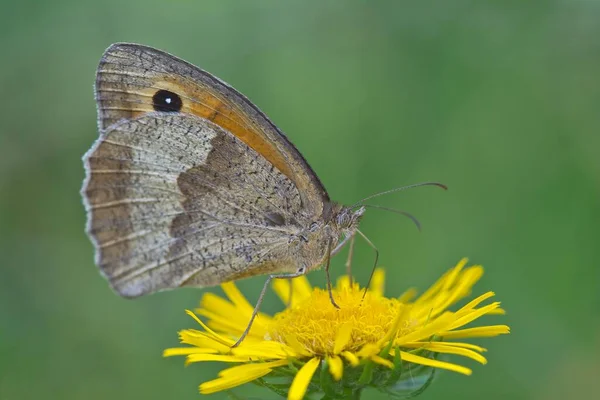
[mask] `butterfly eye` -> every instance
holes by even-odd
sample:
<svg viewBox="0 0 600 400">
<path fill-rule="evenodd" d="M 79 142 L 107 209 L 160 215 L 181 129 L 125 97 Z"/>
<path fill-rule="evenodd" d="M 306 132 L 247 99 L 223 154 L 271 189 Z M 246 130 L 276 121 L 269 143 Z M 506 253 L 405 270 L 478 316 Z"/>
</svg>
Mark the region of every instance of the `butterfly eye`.
<svg viewBox="0 0 600 400">
<path fill-rule="evenodd" d="M 158 90 L 154 95 L 152 99 L 153 105 L 155 111 L 172 112 L 177 112 L 181 110 L 182 106 L 182 101 L 180 96 L 170 91 L 166 90 Z"/>
</svg>

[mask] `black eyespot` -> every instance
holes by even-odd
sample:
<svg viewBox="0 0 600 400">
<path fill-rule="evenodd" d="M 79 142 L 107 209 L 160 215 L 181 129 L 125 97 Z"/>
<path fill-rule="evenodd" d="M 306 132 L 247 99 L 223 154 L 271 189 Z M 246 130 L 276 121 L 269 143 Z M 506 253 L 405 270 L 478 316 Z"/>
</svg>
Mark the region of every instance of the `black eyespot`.
<svg viewBox="0 0 600 400">
<path fill-rule="evenodd" d="M 176 112 L 181 110 L 182 106 L 182 101 L 179 95 L 170 91 L 166 90 L 158 90 L 154 95 L 152 99 L 153 103 L 154 110 L 158 111 L 171 112 Z"/>
</svg>

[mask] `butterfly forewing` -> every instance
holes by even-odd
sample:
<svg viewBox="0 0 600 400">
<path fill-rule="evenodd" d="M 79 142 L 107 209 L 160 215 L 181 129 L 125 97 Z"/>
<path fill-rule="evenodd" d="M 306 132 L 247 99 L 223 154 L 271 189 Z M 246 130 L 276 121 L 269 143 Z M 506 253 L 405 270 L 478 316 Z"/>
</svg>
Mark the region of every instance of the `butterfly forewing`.
<svg viewBox="0 0 600 400">
<path fill-rule="evenodd" d="M 108 48 L 101 60 L 97 73 L 96 86 L 99 126 L 102 130 L 122 119 L 132 119 L 149 112 L 160 110 L 161 105 L 157 103 L 162 93 L 175 93 L 177 100 L 165 106 L 177 112 L 195 115 L 211 121 L 231 133 L 263 157 L 297 186 L 302 200 L 302 212 L 315 218 L 321 217 L 329 200 L 326 190 L 302 156 L 275 125 L 255 106 L 245 97 L 224 82 L 204 71 L 174 56 L 152 48 L 135 44 L 115 44 Z"/>
</svg>

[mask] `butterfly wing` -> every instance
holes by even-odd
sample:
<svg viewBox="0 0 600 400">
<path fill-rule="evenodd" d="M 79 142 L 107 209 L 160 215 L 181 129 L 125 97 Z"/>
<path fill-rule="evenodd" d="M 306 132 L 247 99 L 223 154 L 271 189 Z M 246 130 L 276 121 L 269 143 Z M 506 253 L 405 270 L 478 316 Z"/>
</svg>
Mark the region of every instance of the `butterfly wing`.
<svg viewBox="0 0 600 400">
<path fill-rule="evenodd" d="M 206 119 L 183 113 L 150 112 L 112 125 L 104 132 L 84 158 L 87 174 L 83 190 L 88 216 L 88 232 L 96 246 L 96 262 L 117 292 L 130 298 L 159 290 L 183 286 L 211 286 L 221 282 L 262 273 L 292 271 L 297 267 L 288 254 L 289 239 L 308 223 L 300 213 L 302 200 L 297 186 L 258 153 L 234 135 Z"/>
<path fill-rule="evenodd" d="M 159 50 L 145 46 L 134 44 L 118 43 L 109 47 L 104 54 L 98 67 L 96 81 L 96 96 L 98 108 L 98 123 L 101 130 L 124 118 L 130 119 L 146 113 L 159 110 L 165 105 L 157 104 L 157 96 L 166 92 L 175 93 L 181 101 L 176 108 L 178 112 L 192 114 L 209 120 L 230 132 L 266 159 L 296 185 L 302 198 L 302 210 L 307 216 L 320 217 L 324 212 L 328 212 L 327 205 L 329 198 L 324 187 L 303 157 L 281 131 L 255 106 L 245 97 L 223 81 L 200 69 L 180 59 Z"/>
<path fill-rule="evenodd" d="M 294 271 L 298 262 L 289 257 L 289 240 L 292 235 L 330 211 L 330 204 L 326 191 L 301 155 L 267 117 L 242 95 L 220 80 L 184 61 L 155 49 L 133 44 L 114 44 L 104 53 L 97 72 L 96 91 L 100 137 L 85 157 L 86 179 L 82 192 L 88 213 L 87 231 L 96 247 L 96 262 L 117 292 L 128 297 L 181 286 L 211 286 L 221 282 L 264 273 Z"/>
</svg>

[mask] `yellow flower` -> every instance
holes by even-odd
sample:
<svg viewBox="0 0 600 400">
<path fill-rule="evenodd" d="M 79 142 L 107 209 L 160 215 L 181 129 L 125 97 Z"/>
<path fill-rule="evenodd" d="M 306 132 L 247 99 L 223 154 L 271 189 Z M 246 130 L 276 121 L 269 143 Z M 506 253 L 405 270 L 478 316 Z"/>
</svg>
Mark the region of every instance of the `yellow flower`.
<svg viewBox="0 0 600 400">
<path fill-rule="evenodd" d="M 462 328 L 486 314 L 504 314 L 499 302 L 481 305 L 495 294 L 488 292 L 474 299 L 456 311 L 449 311 L 450 307 L 468 295 L 483 273 L 482 266 L 465 267 L 468 260 L 463 259 L 417 299 L 415 289 L 410 289 L 398 298 L 387 298 L 383 296 L 384 270 L 378 269 L 367 293 L 346 277 L 340 279 L 332 292 L 340 310 L 331 304 L 327 290 L 311 287 L 306 278 L 302 277 L 291 280 L 277 280 L 272 287 L 286 305 L 293 290 L 290 307 L 272 316 L 260 313 L 247 337 L 238 347 L 231 347 L 245 329 L 253 308 L 232 282 L 221 285 L 229 300 L 210 293 L 205 294 L 195 314 L 187 311 L 203 329 L 186 329 L 179 333 L 180 341 L 190 347 L 165 349 L 164 356 L 187 355 L 186 363 L 218 361 L 235 365 L 220 372 L 218 378 L 201 384 L 199 392 L 206 394 L 222 391 L 250 382 L 265 386 L 292 399 L 302 399 L 307 392 L 324 392 L 330 397 L 344 398 L 359 393 L 364 388 L 372 386 L 392 394 L 407 389 L 413 392 L 421 390 L 428 385 L 436 369 L 446 369 L 470 376 L 472 370 L 458 363 L 438 360 L 440 354 L 463 356 L 484 364 L 486 360 L 481 354 L 485 348 L 458 340 L 479 337 L 488 337 L 509 333 L 509 326 L 497 325 Z M 288 385 L 268 383 L 268 376 L 289 380 Z M 207 318 L 206 325 L 198 316 Z"/>
</svg>

